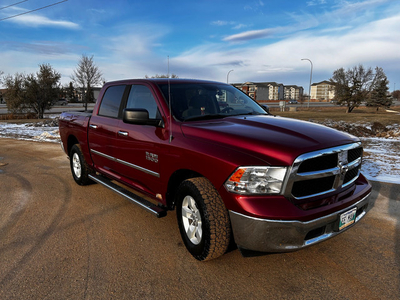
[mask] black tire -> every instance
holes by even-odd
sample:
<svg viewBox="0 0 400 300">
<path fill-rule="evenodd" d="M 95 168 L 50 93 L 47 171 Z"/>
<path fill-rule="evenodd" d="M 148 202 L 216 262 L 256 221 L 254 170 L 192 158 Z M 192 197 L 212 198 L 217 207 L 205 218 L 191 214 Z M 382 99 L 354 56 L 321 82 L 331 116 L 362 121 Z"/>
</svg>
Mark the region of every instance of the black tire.
<svg viewBox="0 0 400 300">
<path fill-rule="evenodd" d="M 69 158 L 70 156 L 70 164 L 71 172 L 76 183 L 83 186 L 87 185 L 92 183 L 88 176 L 90 173 L 90 169 L 87 164 L 82 153 L 82 152 L 81 148 L 79 144 L 76 144 L 71 147 Z"/>
<path fill-rule="evenodd" d="M 202 261 L 210 260 L 218 257 L 224 254 L 227 250 L 230 243 L 231 229 L 228 212 L 219 194 L 214 187 L 206 178 L 200 177 L 186 180 L 179 185 L 176 201 L 177 215 L 177 219 L 182 239 L 187 249 L 197 260 Z"/>
</svg>

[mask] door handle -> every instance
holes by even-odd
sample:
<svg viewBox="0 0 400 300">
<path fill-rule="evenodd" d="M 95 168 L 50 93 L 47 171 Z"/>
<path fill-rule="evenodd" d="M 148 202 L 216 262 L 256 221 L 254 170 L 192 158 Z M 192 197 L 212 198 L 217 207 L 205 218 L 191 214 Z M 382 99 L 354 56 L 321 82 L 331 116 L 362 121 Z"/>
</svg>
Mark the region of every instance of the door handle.
<svg viewBox="0 0 400 300">
<path fill-rule="evenodd" d="M 98 127 L 98 126 L 94 124 L 90 124 L 89 127 L 93 129 L 97 129 Z"/>
<path fill-rule="evenodd" d="M 118 135 L 121 136 L 126 136 L 124 137 L 128 136 L 128 132 L 122 131 L 118 131 Z"/>
</svg>

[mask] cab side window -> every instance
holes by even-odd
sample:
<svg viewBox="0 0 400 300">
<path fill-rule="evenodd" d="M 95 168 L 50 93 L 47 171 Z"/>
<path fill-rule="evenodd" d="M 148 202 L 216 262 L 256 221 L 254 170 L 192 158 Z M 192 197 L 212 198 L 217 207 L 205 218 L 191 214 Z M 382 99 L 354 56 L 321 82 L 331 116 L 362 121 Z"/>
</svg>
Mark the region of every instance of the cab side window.
<svg viewBox="0 0 400 300">
<path fill-rule="evenodd" d="M 149 119 L 160 119 L 160 116 L 156 101 L 153 96 L 150 90 L 147 86 L 139 85 L 132 85 L 129 96 L 127 102 L 126 108 L 141 109 L 146 109 L 149 113 Z"/>
<path fill-rule="evenodd" d="M 121 105 L 121 101 L 126 87 L 125 85 L 120 85 L 116 86 L 112 86 L 107 89 L 104 95 L 100 105 L 99 111 L 98 115 L 114 118 L 118 118 L 120 105 Z"/>
</svg>

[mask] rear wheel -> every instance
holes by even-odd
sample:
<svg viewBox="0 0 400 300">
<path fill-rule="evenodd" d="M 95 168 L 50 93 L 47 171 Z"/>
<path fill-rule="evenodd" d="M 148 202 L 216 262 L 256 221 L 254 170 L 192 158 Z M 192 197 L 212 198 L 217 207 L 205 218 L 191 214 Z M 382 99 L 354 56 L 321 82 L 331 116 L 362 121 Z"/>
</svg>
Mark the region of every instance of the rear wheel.
<svg viewBox="0 0 400 300">
<path fill-rule="evenodd" d="M 70 166 L 73 177 L 76 183 L 80 185 L 87 185 L 91 183 L 92 182 L 89 178 L 88 176 L 90 172 L 88 171 L 90 170 L 83 156 L 80 145 L 79 144 L 75 144 L 71 149 L 70 154 Z"/>
<path fill-rule="evenodd" d="M 197 259 L 201 261 L 213 259 L 223 255 L 227 250 L 229 245 L 231 233 L 229 217 L 228 212 L 220 196 L 214 187 L 206 178 L 200 177 L 186 180 L 182 182 L 178 189 L 176 202 L 177 212 L 177 219 L 182 239 L 188 251 Z"/>
</svg>

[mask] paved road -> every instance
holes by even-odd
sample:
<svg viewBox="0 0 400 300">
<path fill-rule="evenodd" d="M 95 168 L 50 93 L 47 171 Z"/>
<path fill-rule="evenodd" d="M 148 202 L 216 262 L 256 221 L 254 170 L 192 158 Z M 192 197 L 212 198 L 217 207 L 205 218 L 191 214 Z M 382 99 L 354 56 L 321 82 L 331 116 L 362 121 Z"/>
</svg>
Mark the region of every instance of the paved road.
<svg viewBox="0 0 400 300">
<path fill-rule="evenodd" d="M 374 209 L 354 228 L 328 241 L 294 253 L 262 255 L 243 258 L 236 248 L 218 259 L 203 263 L 197 262 L 186 251 L 179 236 L 175 213 L 171 212 L 164 219 L 158 219 L 99 185 L 80 187 L 73 182 L 69 169 L 69 163 L 58 144 L 42 143 L 0 139 L 0 299 L 400 299 L 400 185 L 374 183 L 373 199 L 376 200 Z"/>
<path fill-rule="evenodd" d="M 84 110 L 84 108 L 83 104 L 75 103 L 69 103 L 68 105 L 64 106 L 55 106 L 50 109 L 51 110 L 46 110 L 45 114 L 58 114 L 65 111 L 77 111 Z M 0 104 L 0 114 L 7 114 L 8 112 L 8 110 L 6 104 Z M 94 106 L 94 103 L 90 103 L 89 105 L 88 103 L 88 110 L 92 110 Z"/>
</svg>

